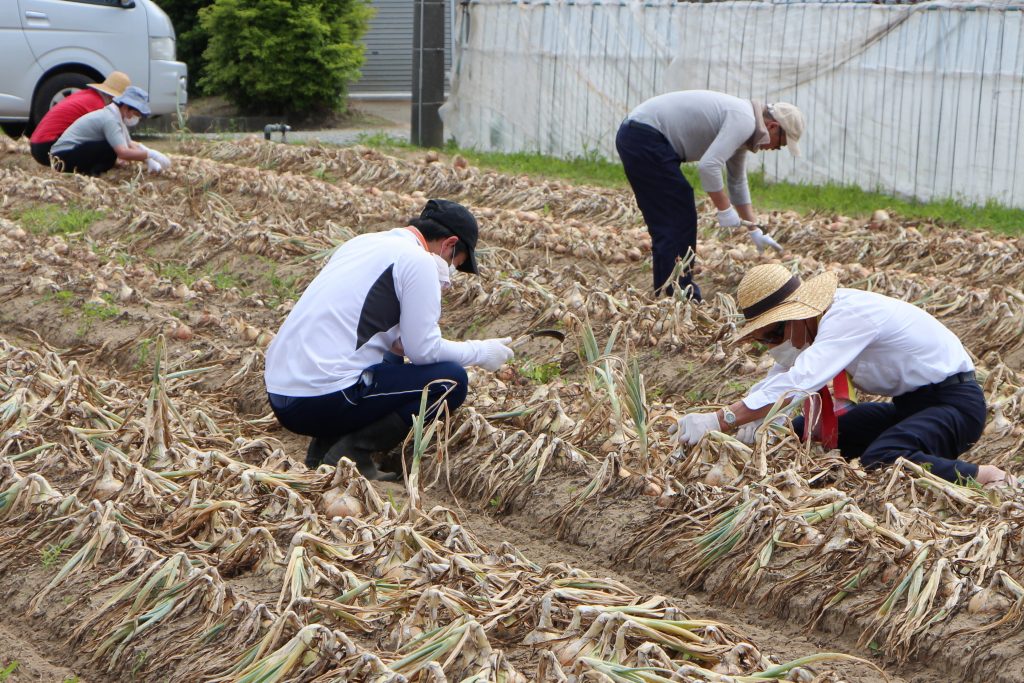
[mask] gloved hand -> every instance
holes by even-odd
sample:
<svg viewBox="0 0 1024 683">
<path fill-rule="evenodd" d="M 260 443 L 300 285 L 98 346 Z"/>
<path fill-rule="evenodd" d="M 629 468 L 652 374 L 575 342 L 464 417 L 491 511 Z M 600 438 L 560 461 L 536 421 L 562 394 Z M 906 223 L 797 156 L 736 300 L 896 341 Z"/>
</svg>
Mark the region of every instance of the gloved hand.
<svg viewBox="0 0 1024 683">
<path fill-rule="evenodd" d="M 739 214 L 733 206 L 728 207 L 730 208 L 718 212 L 718 221 L 720 226 L 724 228 L 733 228 L 741 225 Z"/>
<path fill-rule="evenodd" d="M 671 425 L 668 430 L 669 435 L 675 435 L 677 441 L 681 444 L 691 446 L 696 445 L 707 432 L 720 430 L 720 423 L 716 412 L 709 413 L 692 413 L 685 415 L 678 420 L 676 425 Z"/>
<path fill-rule="evenodd" d="M 493 372 L 499 369 L 514 356 L 514 351 L 507 346 L 513 339 L 509 337 L 503 338 L 495 338 L 480 341 L 481 347 L 480 356 L 476 363 L 480 367 Z"/>
<path fill-rule="evenodd" d="M 159 163 L 155 160 L 151 158 L 147 158 L 146 161 L 147 170 L 151 173 L 155 173 L 157 174 L 162 173 L 163 169 Z"/>
<path fill-rule="evenodd" d="M 150 160 L 154 161 L 160 166 L 162 170 L 168 170 L 171 166 L 171 161 L 169 157 L 156 150 L 146 148 L 148 158 L 147 161 L 147 165 Z"/>
<path fill-rule="evenodd" d="M 749 445 L 753 445 L 756 439 L 756 432 L 763 424 L 763 419 L 759 419 L 744 424 L 739 427 L 736 434 L 736 438 L 743 443 Z M 785 421 L 784 416 L 778 416 L 773 420 L 773 424 L 778 425 L 782 425 Z M 772 444 L 776 442 L 778 437 L 773 434 L 769 436 L 768 444 Z"/>
<path fill-rule="evenodd" d="M 753 445 L 755 441 L 755 435 L 756 431 L 763 423 L 763 419 L 759 419 L 744 424 L 739 427 L 736 434 L 736 438 L 743 443 L 749 445 Z"/>
<path fill-rule="evenodd" d="M 755 228 L 748 231 L 748 235 L 755 245 L 759 254 L 764 252 L 765 248 L 770 247 L 781 253 L 784 248 L 769 235 L 763 232 L 762 228 Z"/>
</svg>

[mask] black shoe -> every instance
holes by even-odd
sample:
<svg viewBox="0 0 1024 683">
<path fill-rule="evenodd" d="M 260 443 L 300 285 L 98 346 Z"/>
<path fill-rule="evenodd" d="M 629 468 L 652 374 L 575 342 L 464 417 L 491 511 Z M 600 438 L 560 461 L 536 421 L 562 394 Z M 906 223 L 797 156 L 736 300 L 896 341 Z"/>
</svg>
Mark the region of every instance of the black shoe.
<svg viewBox="0 0 1024 683">
<path fill-rule="evenodd" d="M 323 463 L 336 466 L 341 457 L 347 457 L 355 463 L 361 475 L 370 480 L 395 481 L 401 476 L 397 473 L 382 473 L 377 467 L 373 457 L 374 453 L 385 452 L 404 440 L 409 428 L 401 417 L 396 414 L 392 414 L 357 431 L 343 436 L 327 449 L 323 457 Z"/>
<path fill-rule="evenodd" d="M 315 469 L 323 462 L 325 454 L 338 438 L 320 437 L 312 437 L 309 443 L 305 460 L 306 465 L 310 470 Z"/>
<path fill-rule="evenodd" d="M 402 476 L 398 473 L 381 472 L 377 467 L 371 452 L 353 448 L 349 442 L 343 437 L 330 449 L 325 457 L 325 463 L 336 465 L 341 457 L 346 457 L 354 462 L 360 474 L 367 480 L 386 481 L 396 481 Z"/>
</svg>

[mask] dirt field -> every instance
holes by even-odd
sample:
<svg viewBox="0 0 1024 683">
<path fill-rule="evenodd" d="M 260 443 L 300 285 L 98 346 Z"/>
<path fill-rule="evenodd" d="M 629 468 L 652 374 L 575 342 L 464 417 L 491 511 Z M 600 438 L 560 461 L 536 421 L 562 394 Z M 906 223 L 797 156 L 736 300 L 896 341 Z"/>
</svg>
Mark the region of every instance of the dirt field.
<svg viewBox="0 0 1024 683">
<path fill-rule="evenodd" d="M 458 160 L 388 157 L 372 150 L 285 146 L 252 140 L 174 146 L 175 168 L 160 178 L 120 169 L 99 180 L 53 174 L 32 162 L 26 145 L 0 142 L 0 570 L 8 608 L 0 613 L 0 665 L 16 664 L 11 681 L 755 681 L 1021 681 L 1023 499 L 945 483 L 909 464 L 873 474 L 800 442 L 782 426 L 751 449 L 723 436 L 674 458 L 666 428 L 674 411 L 735 400 L 768 369 L 770 358 L 727 343 L 737 317 L 731 294 L 745 269 L 763 259 L 744 241 L 706 229 L 700 247 L 704 305 L 649 297 L 648 239 L 629 193 L 481 173 Z M 497 375 L 472 369 L 470 399 L 423 448 L 416 485 L 368 484 L 349 466 L 310 472 L 302 464 L 306 442 L 277 428 L 262 390 L 263 349 L 334 245 L 355 234 L 402 225 L 432 196 L 462 200 L 481 218 L 483 277 L 459 276 L 446 299 L 443 326 L 452 339 L 513 335 L 538 327 L 562 329 L 567 341 L 533 340 Z M 781 260 L 808 275 L 828 267 L 844 285 L 872 289 L 922 305 L 959 334 L 976 359 L 992 411 L 986 437 L 966 458 L 1018 470 L 1024 336 L 1023 245 L 1015 240 L 884 220 L 774 215 L 772 234 L 791 249 Z M 772 666 L 817 653 L 845 653 L 868 661 L 832 657 L 773 672 Z"/>
</svg>

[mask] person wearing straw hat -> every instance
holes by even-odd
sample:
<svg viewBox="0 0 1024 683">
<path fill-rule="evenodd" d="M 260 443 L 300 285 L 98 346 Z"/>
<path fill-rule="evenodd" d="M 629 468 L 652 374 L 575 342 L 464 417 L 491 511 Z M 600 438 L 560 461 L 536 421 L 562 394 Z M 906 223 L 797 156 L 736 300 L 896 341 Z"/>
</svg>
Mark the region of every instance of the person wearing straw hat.
<svg viewBox="0 0 1024 683">
<path fill-rule="evenodd" d="M 976 465 L 957 459 L 981 437 L 986 419 L 985 397 L 975 377 L 973 362 L 958 338 L 935 318 L 914 305 L 873 292 L 838 287 L 837 275 L 827 272 L 804 281 L 779 264 L 756 265 L 745 274 L 738 287 L 737 300 L 746 322 L 737 333 L 738 341 L 756 341 L 767 346 L 776 363 L 765 379 L 754 385 L 743 399 L 720 411 L 684 415 L 675 427 L 679 442 L 691 446 L 710 430 L 731 431 L 762 419 L 776 402 L 787 397 L 806 398 L 804 416 L 794 421 L 795 430 L 838 448 L 845 459 L 859 458 L 865 469 L 893 463 L 899 456 L 929 468 L 936 475 L 952 482 L 974 480 L 983 485 L 1009 483 L 1011 478 L 1002 469 L 989 465 Z M 846 385 L 848 380 L 868 393 L 892 397 L 892 402 L 867 402 L 836 406 L 827 385 Z"/>
<path fill-rule="evenodd" d="M 700 288 L 692 279 L 696 246 L 698 218 L 693 189 L 681 171 L 680 163 L 697 162 L 702 187 L 718 210 L 718 223 L 725 228 L 739 228 L 742 220 L 749 223 L 748 235 L 760 252 L 769 247 L 781 251 L 782 247 L 759 227 L 752 207 L 746 173 L 747 153 L 787 147 L 795 158 L 800 155 L 798 143 L 805 128 L 803 115 L 795 105 L 782 102 L 767 104 L 707 90 L 688 90 L 668 93 L 651 98 L 636 107 L 620 125 L 615 142 L 625 172 L 652 239 L 653 283 L 655 290 L 670 294 L 676 284 L 695 300 L 701 300 Z M 684 263 L 677 283 L 668 282 L 677 268 L 677 261 Z M 723 183 L 723 167 L 728 178 L 728 192 Z"/>
<path fill-rule="evenodd" d="M 90 83 L 84 88 L 64 98 L 46 113 L 33 131 L 30 140 L 31 156 L 42 166 L 50 166 L 50 150 L 54 142 L 66 131 L 69 126 L 84 115 L 100 109 L 110 104 L 113 98 L 122 95 L 125 89 L 131 85 L 130 79 L 124 72 L 112 71 L 102 83 Z"/>
<path fill-rule="evenodd" d="M 171 161 L 168 157 L 131 140 L 129 129 L 137 125 L 142 118 L 150 115 L 149 98 L 147 91 L 135 86 L 128 86 L 122 94 L 114 98 L 111 103 L 102 109 L 86 114 L 73 123 L 57 140 L 51 148 L 54 166 L 65 172 L 74 172 L 94 176 L 102 174 L 112 168 L 118 160 L 145 162 L 150 172 L 161 172 L 170 167 Z"/>
<path fill-rule="evenodd" d="M 420 409 L 423 391 L 427 390 L 428 419 L 444 405 L 453 412 L 466 398 L 469 383 L 465 367 L 475 365 L 494 372 L 514 356 L 508 338 L 462 341 L 444 340 L 439 327 L 442 297 L 455 271 L 478 274 L 475 250 L 478 239 L 478 222 L 467 208 L 450 200 L 430 199 L 418 218 L 411 219 L 406 227 L 356 236 L 341 245 L 298 300 L 267 350 L 265 380 L 271 406 L 281 426 L 295 433 L 312 437 L 306 453 L 306 466 L 336 465 L 342 456 L 350 458 L 367 479 L 396 478 L 379 472 L 372 456 L 402 443 Z"/>
</svg>

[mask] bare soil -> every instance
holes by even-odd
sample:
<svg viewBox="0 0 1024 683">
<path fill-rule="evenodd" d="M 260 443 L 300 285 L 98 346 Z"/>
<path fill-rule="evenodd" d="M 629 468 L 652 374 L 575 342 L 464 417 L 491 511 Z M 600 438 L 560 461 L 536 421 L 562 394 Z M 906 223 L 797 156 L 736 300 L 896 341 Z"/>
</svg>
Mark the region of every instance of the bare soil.
<svg viewBox="0 0 1024 683">
<path fill-rule="evenodd" d="M 24 149 L 7 144 L 0 159 L 0 231 L 10 238 L 0 264 L 0 337 L 29 349 L 56 349 L 88 371 L 145 391 L 153 373 L 152 341 L 162 334 L 168 339 L 167 372 L 204 367 L 187 388 L 218 407 L 212 418 L 229 425 L 234 435 L 268 439 L 301 463 L 306 441 L 280 430 L 269 416 L 262 383 L 262 350 L 318 267 L 326 248 L 349 235 L 399 225 L 429 194 L 464 191 L 443 185 L 437 163 L 423 163 L 420 176 L 392 161 L 365 173 L 328 164 L 314 148 L 286 158 L 270 146 L 247 158 L 221 146 L 188 146 L 180 150 L 181 168 L 165 177 L 140 177 L 120 168 L 99 181 L 51 174 L 33 163 Z M 697 580 L 682 576 L 672 552 L 631 552 L 644 532 L 689 514 L 656 506 L 632 476 L 600 493 L 571 515 L 563 512 L 589 484 L 591 471 L 553 465 L 512 503 L 478 495 L 476 490 L 440 477 L 424 493 L 423 510 L 439 504 L 452 509 L 484 546 L 511 542 L 539 566 L 561 562 L 622 583 L 642 595 L 666 595 L 693 617 L 729 623 L 781 662 L 820 651 L 844 652 L 873 660 L 896 682 L 964 680 L 1007 682 L 1024 680 L 1020 632 L 954 637 L 952 633 L 987 623 L 963 611 L 934 628 L 904 663 L 876 648 L 857 644 L 878 594 L 855 595 L 810 628 L 822 601 L 822 593 L 782 593 L 773 583 L 748 596 L 732 590 L 729 574 L 711 572 Z M 646 288 L 649 273 L 642 260 L 612 261 L 601 240 L 628 246 L 638 233 L 635 214 L 604 222 L 598 201 L 629 203 L 622 193 L 593 191 L 593 209 L 557 206 L 545 217 L 534 186 L 499 177 L 490 190 L 464 190 L 475 207 L 497 211 L 483 220 L 496 234 L 492 268 L 483 285 L 466 284 L 459 305 L 448 308 L 442 325 L 452 338 L 514 335 L 540 325 L 570 323 L 574 286 L 582 286 L 602 341 L 615 325 L 615 315 L 601 315 L 594 289 L 627 297 Z M 988 291 L 1015 280 L 1017 272 L 995 272 L 980 286 L 971 268 L 952 268 L 933 280 L 934 256 L 902 254 L 905 271 L 890 273 L 906 236 L 899 225 L 885 228 L 874 245 L 859 232 L 845 241 L 822 230 L 794 226 L 790 238 L 807 229 L 807 252 L 821 262 L 850 261 L 844 250 L 858 253 L 876 287 L 928 300 L 943 321 L 972 344 L 990 377 L 1015 378 L 1022 358 L 1019 338 L 980 313 L 1001 302 L 1011 323 L 1015 313 L 1005 295 Z M 25 615 L 28 601 L 57 569 L 40 563 L 7 567 L 6 609 L 0 615 L 1 663 L 19 662 L 9 681 L 124 680 L 126 669 L 108 673 L 65 644 L 79 614 L 103 601 L 84 580 L 61 589 L 42 615 Z M 667 415 L 669 408 L 733 400 L 763 372 L 762 358 L 733 355 L 711 331 L 700 338 L 701 349 L 656 339 L 652 327 L 623 329 L 645 377 L 654 415 Z M 481 380 L 467 406 L 487 415 L 528 405 L 541 388 L 529 369 L 548 363 L 557 367 L 557 383 L 568 406 L 586 372 L 575 348 L 535 340 L 523 348 L 512 380 Z M 68 234 L 17 231 L 25 211 L 49 205 L 103 210 L 103 218 Z M 733 290 L 743 268 L 757 259 L 716 247 L 705 266 L 707 299 Z M 970 457 L 1015 466 L 1024 435 L 1017 425 L 989 434 Z M 284 571 L 224 577 L 234 592 L 255 602 L 276 602 Z M 594 228 L 592 240 L 567 240 L 569 252 L 554 253 L 548 244 L 515 241 L 549 219 L 551 231 Z M 573 436 L 573 446 L 600 462 L 607 437 L 607 413 L 572 414 L 596 425 Z M 838 663 L 826 666 L 850 683 L 880 680 L 877 672 L 858 664 Z M 527 277 L 556 295 L 537 304 L 503 281 L 523 282 Z M 1007 241 L 980 242 L 978 252 L 1002 254 L 1018 248 Z M 377 490 L 401 504 L 406 500 L 404 487 L 379 483 Z M 503 429 L 534 428 L 525 419 L 495 422 Z M 532 650 L 509 648 L 511 659 L 532 663 Z M 947 286 L 967 292 L 964 301 L 950 298 Z M 472 467 L 452 453 L 451 467 Z"/>
</svg>

